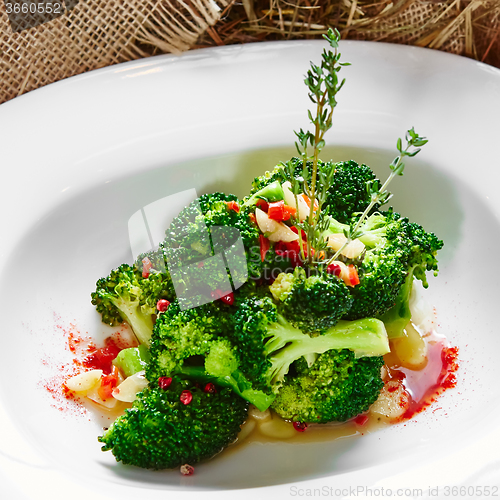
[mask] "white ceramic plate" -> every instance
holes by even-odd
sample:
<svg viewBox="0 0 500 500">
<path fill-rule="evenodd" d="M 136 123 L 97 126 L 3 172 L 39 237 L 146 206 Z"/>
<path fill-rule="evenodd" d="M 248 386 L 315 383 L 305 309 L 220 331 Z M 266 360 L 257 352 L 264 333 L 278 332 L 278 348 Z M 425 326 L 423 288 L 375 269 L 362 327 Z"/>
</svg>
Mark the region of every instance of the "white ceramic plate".
<svg viewBox="0 0 500 500">
<path fill-rule="evenodd" d="M 181 477 L 178 472 L 150 472 L 117 465 L 110 453 L 103 454 L 96 440 L 100 423 L 56 410 L 48 393 L 41 386 L 67 354 L 61 329 L 73 323 L 81 333 L 103 330 L 88 300 L 96 279 L 132 256 L 128 248 L 127 220 L 136 210 L 164 196 L 193 187 L 200 192 L 218 189 L 244 194 L 252 177 L 293 154 L 294 129 L 307 126 L 308 101 L 302 80 L 310 60 L 319 61 L 322 42 L 287 42 L 218 48 L 133 62 L 96 71 L 37 90 L 0 106 L 1 155 L 2 159 L 0 308 L 2 344 L 0 355 L 0 481 L 3 499 L 131 498 L 232 498 L 236 495 L 269 497 L 322 496 L 335 498 L 388 495 L 424 498 L 448 486 L 477 487 L 475 494 L 500 485 L 500 448 L 498 356 L 500 349 L 497 314 L 500 297 L 496 261 L 500 242 L 498 184 L 498 117 L 500 113 L 500 71 L 473 61 L 428 50 L 375 43 L 343 42 L 342 57 L 353 65 L 341 71 L 347 79 L 327 142 L 334 147 L 324 155 L 367 162 L 383 175 L 394 155 L 396 139 L 412 126 L 431 141 L 393 186 L 395 207 L 445 239 L 440 278 L 432 280 L 428 299 L 437 306 L 441 332 L 460 348 L 459 388 L 447 392 L 432 408 L 406 424 L 356 439 L 303 445 L 254 445 L 197 467 L 194 477 Z"/>
</svg>

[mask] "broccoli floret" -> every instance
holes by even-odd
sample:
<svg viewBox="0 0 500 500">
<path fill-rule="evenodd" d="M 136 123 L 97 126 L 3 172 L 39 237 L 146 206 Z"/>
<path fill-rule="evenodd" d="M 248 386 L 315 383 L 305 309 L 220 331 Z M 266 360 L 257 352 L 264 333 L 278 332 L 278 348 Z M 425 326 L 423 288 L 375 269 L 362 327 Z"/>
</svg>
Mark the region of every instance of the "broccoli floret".
<svg viewBox="0 0 500 500">
<path fill-rule="evenodd" d="M 269 387 L 273 394 L 277 392 L 293 362 L 304 356 L 309 360 L 314 359 L 317 355 L 332 349 L 352 349 L 356 356 L 380 356 L 390 351 L 385 326 L 379 319 L 367 318 L 352 322 L 340 321 L 321 335 L 311 336 L 294 327 L 282 316 L 278 314 L 276 306 L 269 297 L 250 297 L 241 303 L 235 314 L 235 339 L 240 355 L 241 367 L 257 387 Z"/>
<path fill-rule="evenodd" d="M 183 289 L 192 289 L 191 281 L 196 280 L 199 296 L 208 296 L 218 288 L 218 284 L 228 280 L 237 288 L 250 277 L 259 278 L 262 272 L 262 266 L 259 250 L 259 229 L 250 216 L 250 212 L 242 207 L 235 196 L 221 193 L 204 194 L 189 205 L 174 219 L 166 232 L 165 240 L 161 243 L 178 288 L 178 296 L 182 295 Z M 184 283 L 184 288 L 180 284 Z"/>
<path fill-rule="evenodd" d="M 153 330 L 153 322 L 152 315 L 156 312 L 155 307 L 149 304 L 142 288 L 141 281 L 133 267 L 128 264 L 124 264 L 112 271 L 108 277 L 99 279 L 96 284 L 96 290 L 91 295 L 92 304 L 96 306 L 96 310 L 102 315 L 102 321 L 110 325 L 116 325 L 126 321 L 131 327 L 138 340 L 143 344 L 148 344 Z"/>
<path fill-rule="evenodd" d="M 233 391 L 259 408 L 265 410 L 274 398 L 249 382 L 248 374 L 241 368 L 245 365 L 233 341 L 234 319 L 234 307 L 218 300 L 192 309 L 182 310 L 178 302 L 173 302 L 167 311 L 159 316 L 155 326 L 151 344 L 151 361 L 146 370 L 146 377 L 150 382 L 164 376 L 180 375 L 204 382 L 212 381 L 226 387 L 230 387 Z"/>
<path fill-rule="evenodd" d="M 297 267 L 293 273 L 281 273 L 270 287 L 270 291 L 278 302 L 278 311 L 294 326 L 305 332 L 312 332 L 323 331 L 336 324 L 339 319 L 350 309 L 353 300 L 347 287 L 344 282 L 335 276 L 325 273 L 308 276 L 303 268 Z"/>
<path fill-rule="evenodd" d="M 245 287 L 242 293 L 235 294 L 233 306 L 218 301 L 187 310 L 182 310 L 177 302 L 172 303 L 167 311 L 160 315 L 156 323 L 151 343 L 151 361 L 146 370 L 146 376 L 150 382 L 164 376 L 179 375 L 201 381 L 212 381 L 232 389 L 238 394 L 262 410 L 269 407 L 291 363 L 303 356 L 311 359 L 327 350 L 346 348 L 353 349 L 357 355 L 380 355 L 389 351 L 387 337 L 383 323 L 376 319 L 365 319 L 354 322 L 340 321 L 337 325 L 326 330 L 322 335 L 313 337 L 294 327 L 277 312 L 277 308 L 270 297 L 262 294 L 245 293 Z"/>
<path fill-rule="evenodd" d="M 91 295 L 91 301 L 101 315 L 103 323 L 113 326 L 120 325 L 124 320 L 130 325 L 139 342 L 147 345 L 153 329 L 153 322 L 152 315 L 157 312 L 156 305 L 160 299 L 174 300 L 175 292 L 170 275 L 165 267 L 162 249 L 141 254 L 133 265 L 124 264 L 111 271 L 107 277 L 99 279 L 96 284 L 96 289 Z"/>
<path fill-rule="evenodd" d="M 392 245 L 388 243 L 371 251 L 367 251 L 358 272 L 360 283 L 350 289 L 353 300 L 351 308 L 343 318 L 351 320 L 367 317 L 376 317 L 384 313 L 393 306 L 407 275 L 407 267 L 401 251 L 397 244 Z"/>
<path fill-rule="evenodd" d="M 161 248 L 147 253 L 140 254 L 137 258 L 134 264 L 135 273 L 140 283 L 142 290 L 142 301 L 152 308 L 156 308 L 157 302 L 161 299 L 166 299 L 169 301 L 175 300 L 175 292 L 171 277 L 168 270 L 163 250 Z"/>
<path fill-rule="evenodd" d="M 352 307 L 343 318 L 351 320 L 366 317 L 380 317 L 395 305 L 398 296 L 410 273 L 427 287 L 426 271 L 432 271 L 437 272 L 437 252 L 443 247 L 443 242 L 432 233 L 428 233 L 419 225 L 411 222 L 391 210 L 382 213 L 376 213 L 369 217 L 361 227 L 362 235 L 358 238 L 366 245 L 366 251 L 363 255 L 361 262 L 357 262 L 360 284 L 350 288 L 353 299 Z M 328 230 L 323 233 L 324 238 L 333 233 L 341 233 L 349 227 L 331 218 Z"/>
<path fill-rule="evenodd" d="M 353 213 L 362 213 L 370 203 L 370 198 L 367 188 L 367 183 L 376 180 L 376 176 L 368 166 L 363 164 L 359 164 L 352 160 L 340 162 L 335 164 L 335 173 L 332 180 L 332 183 L 328 191 L 329 194 L 323 208 L 334 218 L 339 221 L 347 223 L 351 218 Z M 377 205 L 373 208 L 372 212 L 376 211 Z"/>
<path fill-rule="evenodd" d="M 117 461 L 144 468 L 157 469 L 173 468 L 187 463 L 192 465 L 215 455 L 235 440 L 247 416 L 247 402 L 226 388 L 217 388 L 216 392 L 204 392 L 189 381 L 173 379 L 169 388 L 149 387 L 139 394 L 132 408 L 126 410 L 98 440 L 104 444 L 102 451 L 111 450 Z M 181 401 L 181 393 L 188 390 L 193 399 L 186 404 Z"/>
<path fill-rule="evenodd" d="M 335 421 L 342 422 L 354 417 L 368 410 L 369 406 L 376 400 L 383 386 L 381 378 L 381 369 L 384 363 L 383 357 L 379 356 L 356 358 L 352 351 L 345 349 L 341 350 L 331 350 L 321 354 L 311 367 L 303 357 L 295 362 L 290 374 L 285 377 L 285 381 L 280 389 L 272 406 L 274 410 L 284 418 L 296 421 L 312 423 L 323 423 Z"/>
<path fill-rule="evenodd" d="M 335 163 L 318 160 L 318 171 L 327 173 L 333 169 L 335 170 L 323 208 L 329 214 L 341 223 L 349 223 L 353 213 L 364 211 L 371 201 L 367 188 L 367 183 L 376 180 L 376 176 L 369 167 L 351 160 Z M 285 165 L 281 163 L 275 167 L 272 171 L 254 179 L 250 193 L 251 197 L 276 181 L 283 182 L 289 180 Z M 290 160 L 296 178 L 302 178 L 303 172 L 303 160 L 295 157 Z M 313 162 L 307 162 L 307 169 L 312 172 Z M 373 210 L 377 209 L 376 205 Z"/>
<path fill-rule="evenodd" d="M 443 247 L 443 242 L 436 237 L 433 233 L 427 233 L 420 225 L 408 222 L 406 225 L 406 231 L 411 242 L 411 248 L 408 261 L 408 269 L 406 278 L 397 295 L 394 306 L 379 317 L 385 322 L 389 338 L 396 338 L 404 335 L 404 330 L 411 318 L 411 313 L 409 303 L 414 279 L 420 280 L 425 289 L 428 285 L 426 271 L 432 271 L 436 274 L 438 270 L 438 264 L 436 254 Z"/>
</svg>

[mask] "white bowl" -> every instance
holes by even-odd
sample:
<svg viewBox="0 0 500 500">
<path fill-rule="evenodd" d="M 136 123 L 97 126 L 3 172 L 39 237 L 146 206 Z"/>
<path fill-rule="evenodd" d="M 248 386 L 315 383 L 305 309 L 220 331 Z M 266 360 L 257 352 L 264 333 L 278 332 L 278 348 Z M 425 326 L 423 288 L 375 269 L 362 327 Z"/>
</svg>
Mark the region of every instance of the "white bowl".
<svg viewBox="0 0 500 500">
<path fill-rule="evenodd" d="M 165 499 L 169 491 L 180 497 L 231 498 L 235 495 L 274 497 L 317 495 L 347 497 L 383 488 L 412 495 L 447 486 L 498 487 L 500 451 L 498 363 L 499 339 L 495 307 L 500 303 L 496 255 L 500 245 L 497 152 L 500 106 L 500 71 L 474 61 L 429 50 L 377 43 L 341 42 L 342 59 L 353 63 L 341 72 L 347 78 L 323 156 L 366 162 L 384 177 L 395 154 L 396 139 L 412 126 L 430 140 L 418 157 L 408 162 L 404 178 L 393 181 L 394 207 L 445 240 L 439 278 L 432 278 L 428 298 L 437 308 L 441 332 L 460 348 L 459 386 L 445 393 L 431 408 L 410 421 L 370 435 L 324 443 L 250 445 L 196 467 L 196 475 L 182 478 L 177 471 L 145 471 L 117 464 L 110 453 L 103 454 L 96 439 L 103 422 L 61 411 L 42 385 L 70 355 L 61 329 L 73 324 L 79 332 L 98 336 L 105 331 L 88 299 L 96 280 L 115 266 L 131 259 L 127 226 L 129 217 L 142 207 L 165 196 L 194 187 L 199 193 L 217 189 L 243 196 L 253 177 L 294 155 L 294 130 L 307 126 L 308 97 L 302 80 L 310 60 L 319 61 L 323 42 L 286 42 L 217 48 L 126 63 L 72 78 L 30 93 L 0 106 L 3 172 L 0 255 L 0 307 L 2 322 L 2 348 L 0 354 L 0 481 L 7 498 L 132 498 Z"/>
</svg>

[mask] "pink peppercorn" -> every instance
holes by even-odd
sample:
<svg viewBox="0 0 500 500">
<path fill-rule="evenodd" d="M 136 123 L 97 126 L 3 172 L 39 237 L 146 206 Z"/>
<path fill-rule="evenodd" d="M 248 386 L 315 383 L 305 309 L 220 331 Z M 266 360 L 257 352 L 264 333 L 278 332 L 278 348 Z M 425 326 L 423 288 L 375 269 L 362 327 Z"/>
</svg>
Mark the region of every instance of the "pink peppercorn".
<svg viewBox="0 0 500 500">
<path fill-rule="evenodd" d="M 332 274 L 338 277 L 341 273 L 341 269 L 340 265 L 331 263 L 327 268 L 327 272 L 330 274 Z"/>
<path fill-rule="evenodd" d="M 160 377 L 158 380 L 158 387 L 164 390 L 168 389 L 172 382 L 172 378 L 170 377 Z"/>
<path fill-rule="evenodd" d="M 205 385 L 204 390 L 205 393 L 213 394 L 217 392 L 214 384 L 210 382 Z"/>
<path fill-rule="evenodd" d="M 182 475 L 184 475 L 189 476 L 194 474 L 194 467 L 188 464 L 185 464 L 180 467 L 180 471 Z"/>
<path fill-rule="evenodd" d="M 293 428 L 299 432 L 304 432 L 307 428 L 308 427 L 307 423 L 303 422 L 293 422 Z"/>
<path fill-rule="evenodd" d="M 181 403 L 185 404 L 183 405 L 188 405 L 192 400 L 193 398 L 192 393 L 188 390 L 184 390 L 181 392 L 180 399 Z"/>
<path fill-rule="evenodd" d="M 161 299 L 157 301 L 156 307 L 159 312 L 165 312 L 168 308 L 170 304 L 171 303 L 167 300 L 165 299 Z"/>
</svg>

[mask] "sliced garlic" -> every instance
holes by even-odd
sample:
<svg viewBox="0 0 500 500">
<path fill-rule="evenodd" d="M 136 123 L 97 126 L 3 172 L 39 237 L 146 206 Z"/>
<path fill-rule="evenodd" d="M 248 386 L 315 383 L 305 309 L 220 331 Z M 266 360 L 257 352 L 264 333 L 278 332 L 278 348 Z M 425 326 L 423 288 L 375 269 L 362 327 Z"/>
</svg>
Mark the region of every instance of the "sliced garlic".
<svg viewBox="0 0 500 500">
<path fill-rule="evenodd" d="M 253 431 L 256 427 L 257 425 L 256 421 L 252 419 L 248 419 L 242 426 L 240 432 L 238 433 L 237 440 L 233 443 L 231 444 L 235 444 L 241 442 L 247 438 Z"/>
<path fill-rule="evenodd" d="M 293 437 L 297 434 L 292 424 L 292 423 L 285 421 L 278 416 L 274 414 L 271 419 L 259 423 L 259 429 L 261 433 L 269 437 L 280 439 L 288 439 Z"/>
<path fill-rule="evenodd" d="M 341 252 L 341 254 L 348 258 L 353 259 L 357 257 L 362 253 L 365 248 L 365 246 L 359 239 L 355 239 L 348 244 Z M 328 236 L 327 245 L 335 251 L 340 250 L 347 240 L 346 236 L 341 233 L 336 233 Z"/>
<path fill-rule="evenodd" d="M 99 385 L 95 386 L 87 392 L 86 397 L 95 403 L 107 409 L 112 409 L 116 407 L 118 400 L 113 397 L 111 397 L 105 400 L 102 399 L 98 392 Z"/>
<path fill-rule="evenodd" d="M 295 196 L 291 190 L 291 182 L 287 181 L 281 185 L 284 191 L 285 203 L 289 206 L 296 209 L 298 213 L 299 220 L 302 221 L 306 219 L 310 213 L 310 209 L 303 197 L 300 194 L 297 196 L 298 208 L 297 207 Z"/>
<path fill-rule="evenodd" d="M 91 370 L 72 377 L 65 382 L 66 387 L 70 390 L 76 392 L 81 393 L 85 393 L 97 385 L 100 381 L 103 371 L 98 369 L 94 369 L 96 370 Z"/>
<path fill-rule="evenodd" d="M 294 232 L 286 225 L 277 221 L 270 219 L 266 213 L 257 207 L 255 212 L 256 220 L 260 230 L 267 235 L 269 240 L 275 242 L 279 241 L 288 242 L 294 241 L 298 239 L 298 234 Z"/>
<path fill-rule="evenodd" d="M 254 419 L 259 421 L 263 421 L 267 420 L 271 418 L 271 413 L 269 409 L 262 411 L 258 410 L 254 405 L 251 405 L 248 412 L 249 416 L 250 417 Z"/>
<path fill-rule="evenodd" d="M 408 409 L 410 404 L 410 396 L 400 381 L 388 381 L 384 386 L 378 398 L 369 409 L 370 413 L 377 418 L 393 422 L 401 418 Z"/>
<path fill-rule="evenodd" d="M 120 401 L 127 402 L 133 402 L 136 398 L 137 394 L 147 387 L 148 383 L 147 379 L 145 377 L 145 372 L 141 371 L 134 374 L 127 378 L 119 385 L 113 390 L 112 394 L 114 398 Z"/>
<path fill-rule="evenodd" d="M 392 340 L 392 349 L 400 360 L 403 367 L 414 370 L 421 370 L 427 365 L 428 359 L 428 348 L 427 344 L 418 331 L 414 327 L 411 321 L 405 328 L 403 336 Z"/>
</svg>

